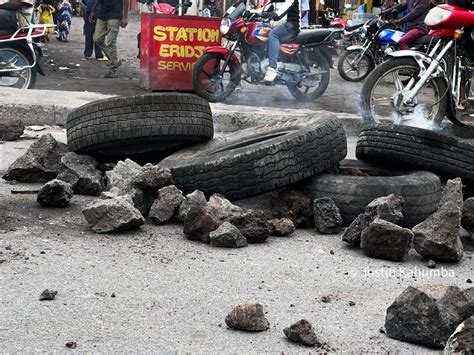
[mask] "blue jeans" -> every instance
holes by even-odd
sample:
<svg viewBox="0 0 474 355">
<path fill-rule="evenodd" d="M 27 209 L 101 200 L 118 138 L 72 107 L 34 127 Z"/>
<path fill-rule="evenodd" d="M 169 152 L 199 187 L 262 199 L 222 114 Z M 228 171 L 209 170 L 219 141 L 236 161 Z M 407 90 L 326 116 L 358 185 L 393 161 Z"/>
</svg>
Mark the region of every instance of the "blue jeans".
<svg viewBox="0 0 474 355">
<path fill-rule="evenodd" d="M 268 50 L 269 60 L 269 66 L 276 69 L 279 55 L 280 45 L 281 42 L 290 40 L 298 35 L 298 31 L 290 22 L 285 22 L 285 23 L 278 25 L 272 29 L 269 35 L 269 46 Z"/>
</svg>

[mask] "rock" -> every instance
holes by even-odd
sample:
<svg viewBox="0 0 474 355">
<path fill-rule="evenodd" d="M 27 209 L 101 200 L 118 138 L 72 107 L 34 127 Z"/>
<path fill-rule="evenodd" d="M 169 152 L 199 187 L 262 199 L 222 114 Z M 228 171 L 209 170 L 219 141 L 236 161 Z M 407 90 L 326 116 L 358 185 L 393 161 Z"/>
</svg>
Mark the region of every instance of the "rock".
<svg viewBox="0 0 474 355">
<path fill-rule="evenodd" d="M 60 180 L 54 179 L 42 186 L 37 195 L 37 202 L 46 207 L 67 207 L 73 195 L 73 191 L 70 184 Z"/>
<path fill-rule="evenodd" d="M 227 199 L 223 196 L 219 194 L 213 194 L 210 198 L 207 205 L 213 212 L 213 213 L 219 221 L 221 223 L 230 221 L 234 218 L 239 217 L 243 212 L 242 208 L 233 204 Z"/>
<path fill-rule="evenodd" d="M 427 264 L 427 267 L 430 268 L 436 268 L 436 262 L 430 259 Z"/>
<path fill-rule="evenodd" d="M 160 224 L 171 219 L 174 215 L 177 209 L 180 205 L 184 199 L 182 191 L 177 188 L 173 185 L 162 188 L 158 190 L 158 196 L 150 209 L 149 216 L 155 224 Z"/>
<path fill-rule="evenodd" d="M 323 197 L 314 200 L 313 205 L 314 216 L 315 226 L 317 231 L 323 234 L 336 234 L 340 232 L 342 224 L 342 218 L 339 209 L 331 198 L 327 197 Z"/>
<path fill-rule="evenodd" d="M 474 230 L 474 197 L 473 197 L 466 199 L 463 204 L 462 220 L 461 222 L 463 227 L 468 230 Z"/>
<path fill-rule="evenodd" d="M 238 248 L 248 246 L 247 241 L 245 237 L 241 233 L 237 227 L 228 222 L 224 222 L 214 231 L 210 232 L 210 244 L 215 247 Z"/>
<path fill-rule="evenodd" d="M 24 131 L 25 127 L 23 123 L 18 119 L 6 119 L 3 116 L 1 121 L 0 119 L 0 140 L 9 141 L 14 141 L 20 138 Z"/>
<path fill-rule="evenodd" d="M 468 316 L 474 315 L 474 287 L 471 287 L 463 291 L 468 300 L 467 313 Z"/>
<path fill-rule="evenodd" d="M 471 232 L 467 230 L 462 227 L 460 227 L 459 232 L 459 237 L 461 240 L 464 239 L 471 240 L 472 238 Z"/>
<path fill-rule="evenodd" d="M 195 191 L 185 196 L 185 198 L 179 207 L 178 218 L 180 221 L 184 222 L 186 216 L 190 209 L 194 206 L 203 206 L 207 204 L 206 198 L 203 192 L 198 190 Z"/>
<path fill-rule="evenodd" d="M 310 199 L 302 193 L 298 191 L 290 190 L 292 191 L 286 191 L 279 194 L 276 203 L 277 214 L 281 217 L 287 218 L 291 220 L 294 224 L 296 228 L 303 227 L 311 227 L 314 223 L 313 210 Z"/>
<path fill-rule="evenodd" d="M 410 286 L 397 297 L 393 303 L 387 310 L 385 325 L 387 335 L 393 338 L 404 341 L 421 344 L 432 347 L 441 347 L 445 345 L 449 337 L 455 329 L 468 315 L 468 298 L 457 286 L 437 285 L 433 284 L 415 287 Z"/>
<path fill-rule="evenodd" d="M 47 300 L 54 300 L 54 299 L 58 292 L 57 290 L 45 289 L 40 295 L 39 299 L 40 301 Z"/>
<path fill-rule="evenodd" d="M 129 230 L 137 228 L 145 222 L 145 220 L 139 211 L 139 210 L 134 207 L 133 202 L 130 196 L 121 196 L 110 199 L 103 199 L 84 208 L 82 212 L 94 232 L 101 233 L 117 232 Z"/>
<path fill-rule="evenodd" d="M 423 256 L 434 260 L 457 261 L 461 260 L 463 253 L 463 246 L 459 237 L 461 218 L 463 208 L 462 191 L 462 183 L 460 178 L 448 181 L 443 191 L 439 205 L 438 210 L 429 217 L 423 222 L 413 227 L 414 237 L 414 246 L 416 251 Z"/>
<path fill-rule="evenodd" d="M 366 207 L 365 211 L 356 218 L 344 232 L 342 236 L 343 241 L 355 246 L 359 246 L 362 231 L 368 227 L 372 221 L 376 218 L 382 219 L 395 224 L 399 223 L 403 219 L 403 215 L 401 211 L 403 203 L 403 198 L 394 194 L 392 194 L 387 196 L 378 198 L 374 200 Z"/>
<path fill-rule="evenodd" d="M 66 342 L 65 345 L 68 348 L 75 349 L 77 347 L 77 343 L 74 341 L 68 341 L 70 342 Z"/>
<path fill-rule="evenodd" d="M 286 337 L 290 340 L 294 342 L 308 346 L 314 346 L 319 344 L 316 334 L 313 327 L 311 323 L 304 319 L 303 319 L 288 327 L 283 330 Z"/>
<path fill-rule="evenodd" d="M 210 243 L 210 232 L 214 231 L 219 227 L 219 223 L 217 219 L 213 214 L 211 210 L 206 206 L 193 205 L 189 211 L 186 215 L 184 222 L 184 233 L 187 238 L 191 240 L 200 240 L 206 243 Z"/>
<path fill-rule="evenodd" d="M 115 168 L 116 164 L 111 162 L 103 162 L 98 165 L 98 170 L 99 170 L 103 173 L 113 170 Z"/>
<path fill-rule="evenodd" d="M 365 254 L 370 257 L 392 260 L 397 261 L 402 261 L 406 256 L 410 250 L 413 237 L 413 233 L 408 229 L 397 226 L 397 225 L 379 218 L 376 218 L 367 228 L 362 231 L 361 236 L 361 247 Z"/>
<path fill-rule="evenodd" d="M 242 234 L 247 240 L 248 243 L 261 243 L 265 241 L 270 234 L 271 229 L 270 225 L 267 220 L 265 213 L 259 210 L 248 210 L 239 216 L 232 219 L 231 223 L 239 229 Z"/>
<path fill-rule="evenodd" d="M 467 319 L 457 327 L 453 334 L 449 338 L 444 349 L 445 354 L 474 354 L 474 315 Z"/>
<path fill-rule="evenodd" d="M 81 155 L 71 152 L 65 154 L 61 159 L 59 169 L 59 173 L 57 179 L 64 181 L 72 185 L 73 191 L 77 194 L 96 196 L 100 195 L 104 188 L 104 180 L 101 172 L 97 169 L 98 165 L 97 161 L 93 157 L 86 155 Z"/>
<path fill-rule="evenodd" d="M 6 180 L 15 180 L 25 182 L 41 182 L 48 181 L 55 178 L 57 176 L 59 169 L 59 163 L 61 158 L 68 150 L 66 144 L 59 142 L 49 133 L 42 136 L 29 147 L 25 154 L 18 158 L 11 164 L 3 178 Z"/>
<path fill-rule="evenodd" d="M 240 330 L 251 331 L 264 331 L 269 329 L 270 325 L 264 314 L 262 305 L 257 303 L 258 304 L 245 304 L 236 306 L 225 318 L 225 322 L 229 328 Z"/>
<path fill-rule="evenodd" d="M 295 227 L 293 223 L 290 219 L 286 218 L 282 218 L 280 219 L 272 219 L 268 221 L 268 222 L 270 226 L 270 233 L 271 235 L 282 236 L 286 236 L 291 234 L 295 231 Z"/>
<path fill-rule="evenodd" d="M 134 177 L 133 182 L 135 186 L 139 188 L 144 190 L 148 189 L 152 189 L 156 190 L 169 185 L 174 185 L 174 181 L 170 169 L 161 167 L 157 165 L 146 164 L 136 176 Z"/>
</svg>

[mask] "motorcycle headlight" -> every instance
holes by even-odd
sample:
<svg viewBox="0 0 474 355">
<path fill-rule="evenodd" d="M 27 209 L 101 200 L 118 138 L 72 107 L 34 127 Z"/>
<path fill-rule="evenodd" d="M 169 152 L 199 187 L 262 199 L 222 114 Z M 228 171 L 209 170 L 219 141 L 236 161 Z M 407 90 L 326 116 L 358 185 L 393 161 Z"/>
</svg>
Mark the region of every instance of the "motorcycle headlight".
<svg viewBox="0 0 474 355">
<path fill-rule="evenodd" d="M 220 32 L 224 35 L 228 33 L 230 29 L 231 23 L 230 19 L 226 18 L 223 18 L 221 21 L 220 28 Z"/>
<path fill-rule="evenodd" d="M 425 18 L 425 24 L 429 26 L 434 26 L 439 24 L 443 22 L 448 19 L 451 14 L 451 11 L 444 9 L 440 7 L 436 7 L 430 10 Z"/>
</svg>

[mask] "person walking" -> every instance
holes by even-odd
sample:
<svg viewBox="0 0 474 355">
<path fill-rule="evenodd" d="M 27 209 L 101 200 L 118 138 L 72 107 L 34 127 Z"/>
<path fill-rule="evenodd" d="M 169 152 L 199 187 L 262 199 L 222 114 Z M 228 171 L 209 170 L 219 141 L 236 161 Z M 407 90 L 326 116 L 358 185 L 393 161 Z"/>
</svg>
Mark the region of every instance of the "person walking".
<svg viewBox="0 0 474 355">
<path fill-rule="evenodd" d="M 73 10 L 69 0 L 63 0 L 58 4 L 57 11 L 58 15 L 57 19 L 58 23 L 58 36 L 57 38 L 59 41 L 68 42 L 68 38 L 71 24 L 72 20 L 72 16 Z"/>
<path fill-rule="evenodd" d="M 81 10 L 84 20 L 83 33 L 85 37 L 85 44 L 84 55 L 85 59 L 92 59 L 92 54 L 95 53 L 96 60 L 101 61 L 107 61 L 108 59 L 103 53 L 99 46 L 94 42 L 94 35 L 96 24 L 95 22 L 89 22 L 88 18 L 92 8 L 94 0 L 84 0 L 81 2 L 82 10 Z"/>
<path fill-rule="evenodd" d="M 118 75 L 117 71 L 121 64 L 121 60 L 118 59 L 117 46 L 117 38 L 120 27 L 125 28 L 128 23 L 128 18 L 129 0 L 95 0 L 89 15 L 89 21 L 94 22 L 97 16 L 94 38 L 95 42 L 102 50 L 109 59 L 108 65 L 109 69 L 107 73 L 103 76 L 106 78 L 116 78 Z M 97 7 L 100 3 L 101 6 L 99 11 L 97 11 Z"/>
</svg>

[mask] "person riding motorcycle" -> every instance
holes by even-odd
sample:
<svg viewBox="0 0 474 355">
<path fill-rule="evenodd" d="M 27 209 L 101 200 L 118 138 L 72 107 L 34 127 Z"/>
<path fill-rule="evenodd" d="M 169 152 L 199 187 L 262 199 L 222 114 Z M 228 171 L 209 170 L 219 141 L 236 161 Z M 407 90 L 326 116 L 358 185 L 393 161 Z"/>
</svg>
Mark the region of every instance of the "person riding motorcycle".
<svg viewBox="0 0 474 355">
<path fill-rule="evenodd" d="M 33 12 L 34 0 L 8 0 L 7 2 L 0 4 L 0 29 L 11 29 L 15 30 L 17 27 L 27 27 L 31 24 L 31 20 Z"/>
</svg>

